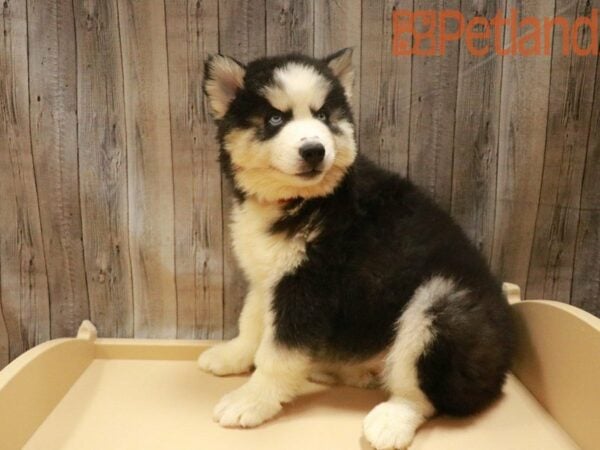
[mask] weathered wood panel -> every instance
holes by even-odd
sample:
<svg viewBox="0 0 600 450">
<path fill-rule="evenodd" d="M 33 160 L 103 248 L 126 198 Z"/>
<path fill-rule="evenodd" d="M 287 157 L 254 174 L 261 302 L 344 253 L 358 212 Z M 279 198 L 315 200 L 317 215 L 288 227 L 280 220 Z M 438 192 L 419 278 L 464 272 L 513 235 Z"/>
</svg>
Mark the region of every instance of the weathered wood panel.
<svg viewBox="0 0 600 450">
<path fill-rule="evenodd" d="M 491 256 L 495 215 L 496 181 L 500 112 L 500 89 L 502 74 L 502 57 L 493 54 L 489 57 L 474 56 L 466 47 L 466 39 L 461 42 L 460 64 L 458 82 L 458 96 L 456 108 L 452 185 L 451 212 L 453 216 L 487 258 Z M 477 17 L 485 17 L 489 20 L 505 10 L 505 2 L 500 0 L 490 0 L 482 2 L 467 1 L 462 3 L 462 11 L 466 21 Z"/>
<path fill-rule="evenodd" d="M 218 51 L 218 4 L 216 0 L 200 2 L 180 0 L 166 2 L 167 35 L 169 74 L 169 96 L 171 108 L 171 137 L 173 157 L 175 223 L 175 258 L 177 297 L 177 336 L 184 338 L 204 338 L 219 339 L 223 337 L 223 256 L 221 202 L 221 178 L 217 159 L 218 149 L 215 138 L 215 128 L 210 119 L 202 90 L 203 63 L 207 55 Z"/>
<path fill-rule="evenodd" d="M 233 57 L 244 63 L 266 55 L 265 0 L 219 0 L 219 49 L 220 53 Z M 228 225 L 231 211 L 232 191 L 229 181 L 223 177 L 222 182 L 223 255 L 224 305 L 224 338 L 230 338 L 237 335 L 237 326 L 238 318 L 246 291 L 246 285 L 244 277 L 235 260 L 232 249 L 230 229 Z"/>
<path fill-rule="evenodd" d="M 29 89 L 27 81 L 28 63 L 26 4 L 20 1 L 11 1 L 3 4 L 0 23 L 0 266 L 0 368 L 30 347 L 48 339 L 50 335 L 50 324 L 46 265 L 41 233 L 36 186 L 33 166 L 29 120 Z"/>
<path fill-rule="evenodd" d="M 118 2 L 119 24 L 121 38 L 124 81 L 128 166 L 129 228 L 134 300 L 134 332 L 137 337 L 175 337 L 177 324 L 174 254 L 174 220 L 173 185 L 166 41 L 166 26 L 163 1 L 144 2 L 123 0 Z"/>
<path fill-rule="evenodd" d="M 579 220 L 577 234 L 571 299 L 571 303 L 600 317 L 600 190 L 597 183 L 600 172 L 600 60 L 596 68 L 595 97 L 593 105 L 590 132 L 588 142 L 581 199 Z"/>
<path fill-rule="evenodd" d="M 265 56 L 266 52 L 266 9 L 265 0 L 219 0 L 219 21 L 218 25 L 219 45 L 219 51 L 223 54 L 234 57 L 244 63 Z"/>
<path fill-rule="evenodd" d="M 443 56 L 434 56 L 414 55 L 412 62 L 410 129 L 408 173 L 409 178 L 430 193 L 443 208 L 450 211 L 452 191 L 452 180 L 455 121 L 454 116 L 457 100 L 459 57 L 459 42 L 455 40 L 445 44 Z M 427 0 L 418 3 L 419 9 L 430 10 L 444 9 L 459 10 L 461 2 L 457 0 Z M 469 82 L 471 77 L 477 77 L 477 72 L 467 73 L 470 65 L 475 64 L 479 61 L 468 60 L 464 55 L 461 59 L 462 80 Z M 449 32 L 458 32 L 459 25 L 457 21 L 448 19 L 445 23 Z M 423 50 L 429 50 L 435 43 L 430 40 L 418 46 Z M 418 31 L 426 32 L 430 25 L 419 24 Z"/>
<path fill-rule="evenodd" d="M 35 44 L 29 46 L 30 116 L 33 155 L 45 254 L 47 263 L 52 337 L 73 336 L 82 320 L 90 317 L 84 264 L 79 193 L 77 131 L 77 94 L 75 32 L 72 2 L 57 0 L 44 2 L 28 1 L 28 41 Z"/>
<path fill-rule="evenodd" d="M 319 1 L 314 2 L 314 56 L 323 58 L 340 49 L 349 47 L 353 49 L 353 63 L 356 68 L 352 101 L 355 123 L 360 123 L 360 101 L 361 35 L 359 31 L 361 27 L 361 0 L 350 0 L 342 2 L 331 0 Z"/>
<path fill-rule="evenodd" d="M 554 34 L 546 146 L 538 211 L 525 295 L 530 298 L 552 298 L 567 301 L 571 292 L 576 234 L 579 220 L 579 206 L 583 173 L 587 147 L 587 140 L 591 117 L 597 56 L 578 56 L 574 54 L 565 57 L 562 53 L 562 32 L 556 27 Z M 575 2 L 568 0 L 557 0 L 556 9 L 571 22 L 578 17 L 590 15 L 592 6 L 598 9 L 599 1 L 582 0 Z M 592 37 L 589 28 L 584 28 L 577 38 L 581 48 L 587 47 Z"/>
<path fill-rule="evenodd" d="M 274 55 L 289 52 L 298 52 L 313 55 L 314 51 L 314 4 L 315 0 L 266 0 L 266 47 L 268 55 Z"/>
<path fill-rule="evenodd" d="M 361 152 L 371 158 L 382 166 L 403 174 L 407 173 L 408 163 L 409 133 L 411 96 L 410 92 L 412 60 L 410 56 L 392 56 L 392 13 L 394 9 L 413 10 L 413 0 L 375 0 L 362 3 L 361 52 L 361 84 L 360 91 L 361 121 L 359 127 Z"/>
<path fill-rule="evenodd" d="M 74 1 L 77 51 L 77 88 L 78 134 L 81 210 L 83 239 L 90 307 L 90 316 L 100 335 L 126 337 L 133 337 L 133 301 L 129 255 L 126 140 L 121 53 L 118 24 L 117 2 L 113 0 Z"/>
<path fill-rule="evenodd" d="M 214 127 L 201 91 L 203 61 L 208 53 L 220 52 L 245 62 L 267 54 L 297 51 L 322 57 L 342 47 L 354 47 L 356 120 L 361 151 L 386 168 L 408 175 L 451 211 L 492 262 L 493 269 L 501 277 L 527 287 L 526 296 L 558 298 L 600 315 L 600 199 L 594 182 L 600 172 L 600 70 L 597 56 L 562 56 L 562 31 L 554 32 L 552 56 L 472 56 L 463 41 L 450 43 L 443 57 L 393 56 L 393 10 L 460 9 L 467 19 L 516 8 L 520 18 L 562 16 L 572 20 L 600 7 L 600 0 L 425 0 L 324 1 L 260 0 L 54 0 L 45 2 L 8 0 L 2 4 L 0 59 L 0 318 L 0 367 L 29 347 L 52 336 L 73 335 L 81 320 L 91 317 L 104 336 L 208 338 L 234 337 L 246 285 L 234 259 L 228 225 L 232 191 L 219 172 Z M 591 38 L 583 31 L 578 37 L 581 47 Z M 503 43 L 510 48 L 512 37 L 508 33 Z"/>
<path fill-rule="evenodd" d="M 502 99 L 500 120 L 496 212 L 492 258 L 492 269 L 506 280 L 525 286 L 528 271 L 540 190 L 546 138 L 546 124 L 550 86 L 551 56 L 531 57 L 504 55 L 501 93 Z M 508 0 L 508 10 L 517 7 L 520 12 L 520 16 L 549 17 L 554 13 L 554 1 L 542 0 L 528 1 Z M 505 37 L 505 48 L 511 48 L 512 38 L 508 33 Z"/>
</svg>

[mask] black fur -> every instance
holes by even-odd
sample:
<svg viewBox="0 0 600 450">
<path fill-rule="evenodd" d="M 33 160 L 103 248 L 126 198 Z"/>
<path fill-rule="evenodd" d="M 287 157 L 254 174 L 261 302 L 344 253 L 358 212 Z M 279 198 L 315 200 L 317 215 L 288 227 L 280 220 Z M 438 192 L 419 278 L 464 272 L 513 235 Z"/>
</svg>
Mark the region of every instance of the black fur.
<svg viewBox="0 0 600 450">
<path fill-rule="evenodd" d="M 276 287 L 272 307 L 275 318 L 275 337 L 282 345 L 302 349 L 318 359 L 361 360 L 377 354 L 390 346 L 394 339 L 398 319 L 417 288 L 436 275 L 454 280 L 464 294 L 438 300 L 426 313 L 431 316 L 435 337 L 417 363 L 420 386 L 439 412 L 461 415 L 478 411 L 499 396 L 509 366 L 514 346 L 511 312 L 498 282 L 491 273 L 485 261 L 457 224 L 422 192 L 406 179 L 377 167 L 360 155 L 333 193 L 325 197 L 287 202 L 285 215 L 271 225 L 271 233 L 280 233 L 289 237 L 319 229 L 317 237 L 307 244 L 305 261 L 293 272 L 283 277 Z M 352 115 L 341 86 L 324 62 L 299 55 L 262 59 L 248 65 L 244 86 L 219 125 L 219 141 L 232 129 L 251 127 L 251 117 L 264 117 L 270 110 L 258 93 L 261 87 L 272 82 L 273 69 L 291 60 L 312 65 L 332 81 L 334 87 L 326 103 L 327 108 L 351 119 Z M 221 161 L 224 172 L 234 179 L 228 156 L 222 149 Z M 245 194 L 237 187 L 238 198 L 243 202 Z"/>
<path fill-rule="evenodd" d="M 410 182 L 376 167 L 360 156 L 341 184 L 331 196 L 305 201 L 296 213 L 285 216 L 273 225 L 273 232 L 291 234 L 310 231 L 303 228 L 319 227 L 322 232 L 307 246 L 307 259 L 295 272 L 284 277 L 277 286 L 273 306 L 276 319 L 276 339 L 289 346 L 303 348 L 317 358 L 345 360 L 366 358 L 386 349 L 394 339 L 396 322 L 418 286 L 437 274 L 455 280 L 461 289 L 468 289 L 465 296 L 437 302 L 430 310 L 436 337 L 418 363 L 418 373 L 421 387 L 439 412 L 462 415 L 479 410 L 499 395 L 508 368 L 513 346 L 511 314 L 500 284 L 490 273 L 483 258 L 453 220 Z"/>
</svg>

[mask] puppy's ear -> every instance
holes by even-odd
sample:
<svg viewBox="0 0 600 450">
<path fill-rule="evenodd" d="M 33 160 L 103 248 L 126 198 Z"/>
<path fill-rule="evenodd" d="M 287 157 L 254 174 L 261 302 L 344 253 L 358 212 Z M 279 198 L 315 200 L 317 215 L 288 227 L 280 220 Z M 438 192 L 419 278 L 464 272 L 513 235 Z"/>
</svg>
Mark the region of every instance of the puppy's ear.
<svg viewBox="0 0 600 450">
<path fill-rule="evenodd" d="M 345 48 L 334 53 L 326 57 L 324 60 L 333 73 L 340 81 L 345 91 L 347 98 L 351 100 L 354 77 L 354 69 L 352 63 L 352 48 Z"/>
<path fill-rule="evenodd" d="M 243 88 L 245 69 L 243 65 L 232 58 L 221 55 L 212 55 L 205 61 L 204 74 L 204 91 L 208 98 L 212 114 L 218 120 L 224 117 L 231 103 L 239 90 Z"/>
</svg>

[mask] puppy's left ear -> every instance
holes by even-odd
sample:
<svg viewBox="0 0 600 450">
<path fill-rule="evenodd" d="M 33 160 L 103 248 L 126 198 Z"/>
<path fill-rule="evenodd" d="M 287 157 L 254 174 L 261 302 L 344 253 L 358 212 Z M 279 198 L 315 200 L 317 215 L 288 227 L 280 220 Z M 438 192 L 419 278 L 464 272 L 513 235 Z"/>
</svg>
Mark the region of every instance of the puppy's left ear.
<svg viewBox="0 0 600 450">
<path fill-rule="evenodd" d="M 352 95 L 354 76 L 354 69 L 352 63 L 352 55 L 353 51 L 352 48 L 345 48 L 334 53 L 326 57 L 324 60 L 333 73 L 340 81 L 345 91 L 345 93 L 348 99 L 352 99 Z"/>
<path fill-rule="evenodd" d="M 223 118 L 227 112 L 232 101 L 233 101 L 239 90 L 243 88 L 245 72 L 245 67 L 234 59 L 223 55 L 212 55 L 205 61 L 204 80 L 204 91 L 208 98 L 211 111 L 215 119 L 219 120 Z"/>
</svg>

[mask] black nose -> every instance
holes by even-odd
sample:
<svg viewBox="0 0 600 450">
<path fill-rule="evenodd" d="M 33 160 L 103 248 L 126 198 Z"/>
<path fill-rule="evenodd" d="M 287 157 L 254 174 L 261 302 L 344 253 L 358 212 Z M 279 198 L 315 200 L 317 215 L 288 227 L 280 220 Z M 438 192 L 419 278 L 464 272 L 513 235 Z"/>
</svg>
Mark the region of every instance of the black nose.
<svg viewBox="0 0 600 450">
<path fill-rule="evenodd" d="M 325 153 L 325 150 L 322 144 L 318 143 L 306 143 L 300 147 L 299 152 L 301 156 L 311 167 L 315 167 L 323 161 Z"/>
</svg>

